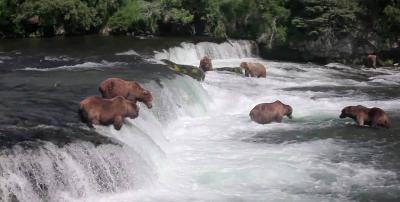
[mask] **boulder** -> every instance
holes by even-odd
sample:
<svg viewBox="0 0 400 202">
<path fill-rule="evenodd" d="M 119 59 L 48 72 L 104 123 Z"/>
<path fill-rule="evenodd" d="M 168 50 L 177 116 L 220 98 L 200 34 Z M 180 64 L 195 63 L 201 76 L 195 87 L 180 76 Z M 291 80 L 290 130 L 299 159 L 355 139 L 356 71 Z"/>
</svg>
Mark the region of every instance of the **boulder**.
<svg viewBox="0 0 400 202">
<path fill-rule="evenodd" d="M 214 68 L 214 71 L 225 71 L 237 74 L 243 75 L 243 72 L 241 68 L 239 67 L 220 67 L 218 68 Z"/>
<path fill-rule="evenodd" d="M 160 60 L 164 63 L 172 70 L 180 74 L 184 74 L 189 76 L 199 81 L 203 81 L 205 77 L 205 73 L 202 70 L 195 66 L 187 65 L 177 64 L 169 60 L 163 59 L 164 60 Z"/>
</svg>

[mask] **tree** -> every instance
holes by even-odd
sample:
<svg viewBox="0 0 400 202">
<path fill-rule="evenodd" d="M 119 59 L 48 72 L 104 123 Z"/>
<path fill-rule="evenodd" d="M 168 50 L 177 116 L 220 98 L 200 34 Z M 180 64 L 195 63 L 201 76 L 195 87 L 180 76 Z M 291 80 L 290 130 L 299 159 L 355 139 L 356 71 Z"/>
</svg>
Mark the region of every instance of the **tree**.
<svg viewBox="0 0 400 202">
<path fill-rule="evenodd" d="M 357 16 L 360 11 L 357 2 L 344 0 L 323 0 L 325 1 L 312 0 L 298 1 L 294 0 L 291 9 L 293 12 L 293 17 L 290 24 L 293 26 L 295 36 L 302 39 L 316 39 L 322 36 L 337 37 L 341 37 L 348 34 L 354 33 L 357 29 Z"/>
</svg>

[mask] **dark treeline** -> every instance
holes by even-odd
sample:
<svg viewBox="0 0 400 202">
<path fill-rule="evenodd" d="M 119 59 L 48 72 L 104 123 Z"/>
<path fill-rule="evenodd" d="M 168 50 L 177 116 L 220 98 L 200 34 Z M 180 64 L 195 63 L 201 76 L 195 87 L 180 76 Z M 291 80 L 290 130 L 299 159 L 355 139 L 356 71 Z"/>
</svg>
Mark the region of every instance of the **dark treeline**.
<svg viewBox="0 0 400 202">
<path fill-rule="evenodd" d="M 277 58 L 299 60 L 327 60 L 349 62 L 350 57 L 353 64 L 360 61 L 353 59 L 369 52 L 380 52 L 389 64 L 398 59 L 393 51 L 398 47 L 400 32 L 400 8 L 397 0 L 0 0 L 0 38 L 23 37 L 44 37 L 58 35 L 72 35 L 98 33 L 107 34 L 152 35 L 205 35 L 217 37 L 247 38 L 256 40 L 261 46 L 264 53 Z"/>
</svg>

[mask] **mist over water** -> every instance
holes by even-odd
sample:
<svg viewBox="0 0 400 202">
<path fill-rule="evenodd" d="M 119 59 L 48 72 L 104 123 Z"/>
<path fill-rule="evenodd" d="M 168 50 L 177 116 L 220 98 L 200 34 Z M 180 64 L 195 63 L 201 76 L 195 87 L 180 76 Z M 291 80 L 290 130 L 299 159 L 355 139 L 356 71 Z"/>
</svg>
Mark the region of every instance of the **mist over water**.
<svg viewBox="0 0 400 202">
<path fill-rule="evenodd" d="M 0 65 L 15 63 L 14 71 L 2 75 L 0 95 L 9 95 L 8 99 L 1 101 L 1 112 L 4 118 L 0 118 L 0 137 L 3 143 L 0 164 L 1 175 L 0 200 L 39 201 L 268 201 L 394 201 L 400 198 L 400 183 L 398 177 L 400 170 L 400 143 L 398 122 L 400 118 L 399 70 L 390 68 L 371 69 L 334 64 L 329 64 L 325 66 L 263 60 L 259 57 L 253 41 L 231 41 L 220 43 L 209 42 L 168 44 L 164 47 L 155 47 L 150 51 L 128 43 L 121 48 L 112 48 L 104 53 L 102 49 L 93 56 L 78 57 L 74 52 L 64 52 L 47 58 L 45 65 L 35 65 L 15 60 L 12 52 L 0 53 L 10 58 Z M 100 81 L 110 76 L 139 80 L 145 88 L 151 90 L 154 96 L 154 109 L 148 109 L 140 103 L 140 116 L 133 120 L 127 120 L 120 132 L 111 127 L 96 126 L 94 134 L 77 120 L 75 108 L 81 99 L 97 93 L 97 86 Z M 178 76 L 163 66 L 152 62 L 167 59 L 180 64 L 197 65 L 204 54 L 212 58 L 214 67 L 237 67 L 243 61 L 264 63 L 267 67 L 267 79 L 248 78 L 228 72 L 207 72 L 205 81 L 200 83 L 186 76 Z M 351 119 L 339 119 L 340 110 L 346 106 L 359 104 L 369 107 L 377 106 L 387 111 L 393 122 L 393 129 L 357 128 Z M 260 125 L 250 121 L 248 113 L 257 103 L 280 101 L 292 106 L 294 119 L 284 119 L 282 123 Z M 17 105 L 25 108 L 25 112 L 14 112 Z M 27 100 L 22 99 L 27 93 L 35 97 Z"/>
</svg>

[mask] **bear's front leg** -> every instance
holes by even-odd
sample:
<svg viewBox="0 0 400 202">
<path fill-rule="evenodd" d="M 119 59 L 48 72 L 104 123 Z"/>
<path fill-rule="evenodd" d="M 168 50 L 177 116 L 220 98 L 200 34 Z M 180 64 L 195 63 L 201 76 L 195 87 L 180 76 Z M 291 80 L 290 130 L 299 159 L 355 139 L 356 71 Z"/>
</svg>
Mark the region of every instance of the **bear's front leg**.
<svg viewBox="0 0 400 202">
<path fill-rule="evenodd" d="M 123 117 L 121 116 L 117 116 L 114 120 L 114 121 L 113 125 L 116 130 L 120 130 L 123 124 Z"/>
<path fill-rule="evenodd" d="M 364 125 L 364 118 L 361 116 L 357 116 L 356 119 L 357 125 L 360 126 L 360 127 Z"/>
</svg>

